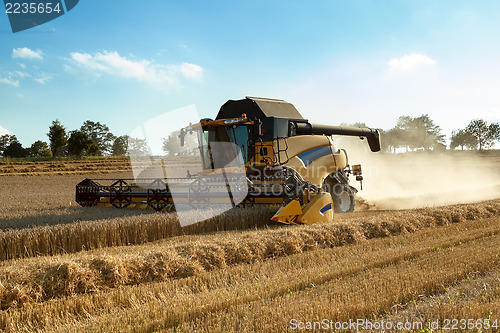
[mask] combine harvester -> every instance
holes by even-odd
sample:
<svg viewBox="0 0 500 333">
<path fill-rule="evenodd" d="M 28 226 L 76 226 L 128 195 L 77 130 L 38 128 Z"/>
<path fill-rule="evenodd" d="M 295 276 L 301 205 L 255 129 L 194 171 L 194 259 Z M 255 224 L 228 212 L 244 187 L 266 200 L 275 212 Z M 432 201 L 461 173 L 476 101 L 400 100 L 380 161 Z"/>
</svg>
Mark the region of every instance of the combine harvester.
<svg viewBox="0 0 500 333">
<path fill-rule="evenodd" d="M 232 207 L 275 206 L 278 210 L 271 220 L 283 223 L 312 223 L 324 221 L 333 221 L 334 212 L 351 212 L 354 208 L 354 196 L 357 190 L 349 184 L 349 176 L 354 175 L 357 181 L 363 181 L 361 165 L 349 165 L 346 151 L 334 145 L 331 135 L 356 136 L 367 139 L 371 152 L 380 151 L 380 133 L 375 129 L 310 124 L 292 104 L 281 100 L 247 97 L 241 100 L 230 100 L 221 107 L 216 119 L 201 119 L 199 123 L 180 129 L 179 141 L 182 147 L 188 136 L 197 135 L 202 169 L 193 176 L 186 168 L 188 177 L 180 178 L 165 177 L 128 179 L 85 179 L 76 186 L 76 201 L 82 206 L 111 205 L 118 208 L 142 205 L 158 211 L 165 210 L 170 211 L 188 207 L 206 209 L 228 199 Z"/>
</svg>

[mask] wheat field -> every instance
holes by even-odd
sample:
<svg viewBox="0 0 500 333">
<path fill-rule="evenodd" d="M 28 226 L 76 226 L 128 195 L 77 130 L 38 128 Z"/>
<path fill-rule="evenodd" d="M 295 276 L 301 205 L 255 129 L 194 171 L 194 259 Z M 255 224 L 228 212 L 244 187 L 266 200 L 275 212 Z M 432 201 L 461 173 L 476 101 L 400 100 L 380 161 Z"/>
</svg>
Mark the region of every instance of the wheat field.
<svg viewBox="0 0 500 333">
<path fill-rule="evenodd" d="M 49 175 L 0 177 L 0 331 L 11 332 L 242 332 L 355 331 L 350 329 L 336 329 L 334 324 L 361 319 L 373 322 L 411 323 L 415 326 L 406 331 L 424 331 L 429 323 L 437 321 L 444 333 L 446 320 L 451 318 L 495 321 L 500 319 L 500 199 L 475 203 L 392 211 L 369 210 L 335 215 L 335 222 L 302 226 L 288 226 L 269 223 L 271 211 L 264 209 L 234 210 L 199 224 L 181 228 L 174 214 L 98 207 L 83 209 L 74 203 L 74 185 L 88 175 L 56 174 Z M 307 323 L 317 326 L 302 330 L 297 327 Z M 499 331 L 492 327 L 481 332 Z M 320 327 L 328 321 L 332 327 Z M 366 326 L 359 331 L 371 331 Z"/>
</svg>

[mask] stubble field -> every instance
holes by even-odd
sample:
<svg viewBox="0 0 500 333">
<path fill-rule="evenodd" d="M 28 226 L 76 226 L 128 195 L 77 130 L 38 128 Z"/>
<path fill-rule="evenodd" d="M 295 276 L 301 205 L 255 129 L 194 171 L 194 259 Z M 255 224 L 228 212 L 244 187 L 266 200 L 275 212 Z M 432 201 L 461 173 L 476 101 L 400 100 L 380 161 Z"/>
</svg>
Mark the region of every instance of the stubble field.
<svg viewBox="0 0 500 333">
<path fill-rule="evenodd" d="M 371 210 L 336 215 L 335 223 L 304 226 L 285 226 L 268 223 L 271 212 L 261 209 L 232 211 L 206 222 L 181 229 L 174 214 L 100 207 L 82 209 L 74 201 L 74 185 L 86 177 L 102 177 L 102 175 L 75 175 L 54 171 L 52 175 L 20 176 L 0 176 L 0 331 L 13 332 L 271 332 L 301 331 L 311 325 L 310 331 L 356 331 L 349 327 L 339 327 L 343 323 L 365 319 L 374 324 L 385 322 L 406 324 L 409 331 L 425 331 L 428 324 L 438 321 L 438 331 L 446 331 L 447 319 L 473 319 L 476 326 L 481 322 L 483 332 L 496 332 L 500 317 L 500 199 L 464 204 L 401 210 Z M 125 168 L 104 177 L 124 176 Z M 470 330 L 459 323 L 454 332 Z M 359 331 L 368 331 L 370 327 L 360 326 Z"/>
</svg>

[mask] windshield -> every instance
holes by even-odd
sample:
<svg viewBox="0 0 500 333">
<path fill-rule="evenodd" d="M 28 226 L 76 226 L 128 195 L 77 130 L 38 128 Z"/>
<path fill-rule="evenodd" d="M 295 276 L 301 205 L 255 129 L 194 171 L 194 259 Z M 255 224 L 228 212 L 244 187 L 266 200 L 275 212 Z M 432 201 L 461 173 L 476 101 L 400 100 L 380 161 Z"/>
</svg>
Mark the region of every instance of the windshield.
<svg viewBox="0 0 500 333">
<path fill-rule="evenodd" d="M 218 127 L 208 128 L 201 132 L 199 140 L 200 144 L 200 153 L 203 161 L 204 169 L 215 169 L 230 166 L 240 166 L 248 161 L 250 157 L 248 146 L 248 142 L 251 128 L 248 126 L 235 126 L 231 127 Z"/>
<path fill-rule="evenodd" d="M 251 137 L 251 132 L 250 134 L 251 128 L 248 126 L 235 126 L 231 127 L 226 127 L 226 132 L 231 142 L 235 143 L 239 148 L 243 157 L 245 164 L 249 161 L 250 157 L 250 153 L 248 147 L 249 138 Z"/>
</svg>

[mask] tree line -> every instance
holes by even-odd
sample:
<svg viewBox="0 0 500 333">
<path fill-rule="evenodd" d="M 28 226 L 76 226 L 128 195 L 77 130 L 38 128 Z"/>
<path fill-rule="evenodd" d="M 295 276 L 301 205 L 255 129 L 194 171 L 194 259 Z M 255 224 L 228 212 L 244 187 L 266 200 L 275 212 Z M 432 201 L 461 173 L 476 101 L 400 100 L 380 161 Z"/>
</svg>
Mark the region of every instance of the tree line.
<svg viewBox="0 0 500 333">
<path fill-rule="evenodd" d="M 95 122 L 88 120 L 78 129 L 67 132 L 66 128 L 56 119 L 51 125 L 47 134 L 48 138 L 48 143 L 40 140 L 35 142 L 28 148 L 23 147 L 15 135 L 6 135 L 0 136 L 0 154 L 4 157 L 53 157 L 72 156 L 76 157 L 89 156 L 102 156 L 106 155 L 123 156 L 127 154 L 128 146 L 130 145 L 128 136 L 116 136 L 110 132 L 109 127 L 99 122 Z M 147 150 L 145 140 L 134 139 L 139 142 L 139 149 Z"/>
<path fill-rule="evenodd" d="M 51 157 L 71 156 L 80 158 L 84 156 L 117 156 L 134 155 L 143 156 L 148 155 L 149 151 L 145 140 L 131 137 L 125 135 L 116 136 L 110 132 L 109 127 L 104 124 L 88 120 L 78 129 L 67 132 L 65 127 L 56 119 L 52 123 L 47 134 L 48 142 L 37 140 L 28 148 L 24 148 L 15 135 L 7 135 L 0 136 L 0 157 Z M 404 116 L 399 117 L 396 124 L 392 129 L 386 130 L 380 129 L 383 151 L 396 153 L 402 149 L 406 151 L 419 150 L 446 150 L 445 137 L 440 128 L 426 113 L 418 117 Z M 491 148 L 496 141 L 500 141 L 500 125 L 496 123 L 488 123 L 481 119 L 474 119 L 464 128 L 453 131 L 450 138 L 450 149 L 459 149 L 480 150 Z M 196 154 L 197 146 L 195 138 L 186 137 L 186 143 L 184 147 L 180 146 L 179 131 L 170 134 L 163 142 L 163 151 L 168 155 L 191 155 Z M 368 127 L 363 123 L 357 123 L 352 126 L 363 127 Z"/>
<path fill-rule="evenodd" d="M 402 148 L 406 151 L 419 150 L 444 150 L 447 148 L 445 144 L 445 136 L 440 128 L 426 113 L 418 117 L 402 116 L 398 118 L 397 122 L 394 128 L 387 130 L 381 130 L 382 143 L 384 151 L 391 152 L 395 152 Z M 455 149 L 459 147 L 462 149 L 479 150 L 490 148 L 495 144 L 495 141 L 500 141 L 500 125 L 497 123 L 488 124 L 484 119 L 473 119 L 465 128 L 453 131 L 450 138 L 450 149 Z"/>
</svg>

